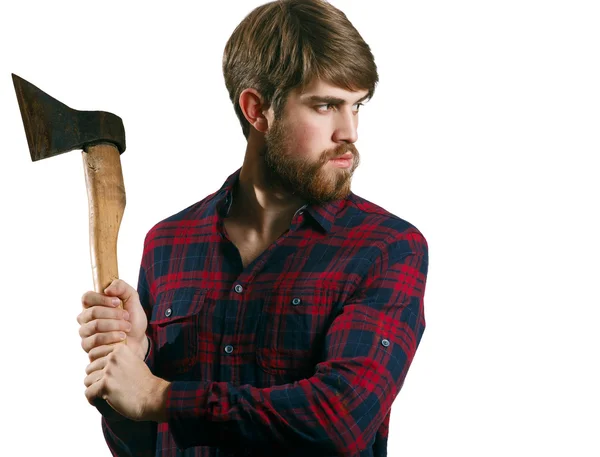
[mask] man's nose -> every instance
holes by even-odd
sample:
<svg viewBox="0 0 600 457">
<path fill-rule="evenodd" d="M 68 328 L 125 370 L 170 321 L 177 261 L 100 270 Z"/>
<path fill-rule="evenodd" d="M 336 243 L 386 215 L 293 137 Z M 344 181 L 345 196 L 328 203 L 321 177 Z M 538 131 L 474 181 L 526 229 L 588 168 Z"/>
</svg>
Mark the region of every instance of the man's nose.
<svg viewBox="0 0 600 457">
<path fill-rule="evenodd" d="M 357 126 L 358 128 L 358 115 L 351 109 L 342 109 L 337 113 L 336 120 L 336 124 L 333 139 L 336 143 L 340 143 L 344 142 L 349 143 L 355 143 L 358 139 Z"/>
</svg>

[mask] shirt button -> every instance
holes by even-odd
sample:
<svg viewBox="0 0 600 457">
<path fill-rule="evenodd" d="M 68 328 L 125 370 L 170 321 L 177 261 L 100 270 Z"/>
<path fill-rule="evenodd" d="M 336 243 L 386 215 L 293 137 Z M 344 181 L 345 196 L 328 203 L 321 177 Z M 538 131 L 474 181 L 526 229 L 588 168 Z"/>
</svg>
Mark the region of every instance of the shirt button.
<svg viewBox="0 0 600 457">
<path fill-rule="evenodd" d="M 231 354 L 232 353 L 234 349 L 232 345 L 226 345 L 224 349 L 227 354 Z"/>
<path fill-rule="evenodd" d="M 300 304 L 301 303 L 301 299 L 297 297 L 292 299 L 292 305 L 296 306 Z"/>
<path fill-rule="evenodd" d="M 165 314 L 166 317 L 170 317 L 172 313 L 172 309 L 171 308 L 167 308 L 169 309 L 166 309 L 164 314 Z"/>
<path fill-rule="evenodd" d="M 243 292 L 243 288 L 240 284 L 236 284 L 234 289 L 236 293 L 241 293 Z"/>
<path fill-rule="evenodd" d="M 383 339 L 381 342 L 381 344 L 385 347 L 389 347 L 390 345 L 390 341 L 387 339 Z"/>
</svg>

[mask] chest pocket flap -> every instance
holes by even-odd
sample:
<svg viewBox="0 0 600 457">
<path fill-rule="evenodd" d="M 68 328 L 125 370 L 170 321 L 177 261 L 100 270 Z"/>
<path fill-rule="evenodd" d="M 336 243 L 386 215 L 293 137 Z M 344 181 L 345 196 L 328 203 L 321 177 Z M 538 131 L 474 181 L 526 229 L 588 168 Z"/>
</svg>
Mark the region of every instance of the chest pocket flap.
<svg viewBox="0 0 600 457">
<path fill-rule="evenodd" d="M 268 373 L 278 375 L 289 373 L 311 376 L 320 355 L 326 331 L 333 318 L 334 311 L 333 294 L 326 290 L 320 290 L 298 290 L 274 291 L 265 301 L 259 322 L 257 344 L 257 362 L 260 368 Z"/>
<path fill-rule="evenodd" d="M 149 324 L 152 339 L 155 345 L 155 374 L 170 380 L 176 375 L 187 372 L 197 363 L 198 351 L 198 339 L 199 313 L 205 301 L 206 290 L 195 288 L 172 288 L 158 294 Z"/>
</svg>

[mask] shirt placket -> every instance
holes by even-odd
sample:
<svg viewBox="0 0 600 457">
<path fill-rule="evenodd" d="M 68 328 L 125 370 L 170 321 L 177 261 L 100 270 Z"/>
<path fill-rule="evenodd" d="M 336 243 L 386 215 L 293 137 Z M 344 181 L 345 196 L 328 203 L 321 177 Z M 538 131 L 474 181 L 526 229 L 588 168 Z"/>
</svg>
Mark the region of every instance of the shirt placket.
<svg viewBox="0 0 600 457">
<path fill-rule="evenodd" d="M 278 248 L 286 239 L 292 233 L 304 222 L 306 204 L 296 211 L 291 222 L 290 229 L 283 234 L 252 262 L 238 277 L 231 285 L 223 316 L 224 321 L 221 327 L 223 331 L 220 348 L 221 354 L 220 375 L 223 380 L 231 378 L 239 379 L 238 373 L 235 371 L 240 364 L 238 358 L 240 341 L 242 336 L 236 333 L 236 329 L 243 328 L 237 321 L 239 314 L 239 309 L 248 305 L 248 301 L 254 298 L 252 287 L 255 280 L 269 260 L 279 261 L 273 257 L 278 256 Z"/>
</svg>

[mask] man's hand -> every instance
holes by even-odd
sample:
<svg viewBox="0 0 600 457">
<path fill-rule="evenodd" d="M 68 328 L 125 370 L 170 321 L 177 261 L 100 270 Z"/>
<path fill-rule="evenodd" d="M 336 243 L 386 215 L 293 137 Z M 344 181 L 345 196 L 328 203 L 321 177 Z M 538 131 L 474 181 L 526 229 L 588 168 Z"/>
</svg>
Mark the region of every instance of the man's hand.
<svg viewBox="0 0 600 457">
<path fill-rule="evenodd" d="M 80 325 L 79 333 L 82 339 L 82 347 L 88 354 L 90 361 L 106 356 L 112 350 L 110 345 L 123 341 L 127 336 L 127 344 L 137 357 L 144 359 L 148 346 L 146 335 L 147 317 L 141 305 L 137 291 L 124 281 L 117 279 L 102 294 L 90 291 L 85 293 L 82 298 L 83 311 L 78 315 L 77 320 Z M 119 300 L 123 302 L 123 311 L 118 308 Z"/>
<path fill-rule="evenodd" d="M 145 363 L 133 353 L 129 346 L 120 344 L 111 346 L 108 354 L 93 361 L 86 369 L 87 376 L 84 381 L 88 401 L 93 405 L 95 399 L 101 398 L 107 401 L 111 407 L 124 416 L 135 421 L 147 421 L 164 422 L 166 418 L 166 397 L 170 383 L 153 375 Z"/>
</svg>

